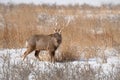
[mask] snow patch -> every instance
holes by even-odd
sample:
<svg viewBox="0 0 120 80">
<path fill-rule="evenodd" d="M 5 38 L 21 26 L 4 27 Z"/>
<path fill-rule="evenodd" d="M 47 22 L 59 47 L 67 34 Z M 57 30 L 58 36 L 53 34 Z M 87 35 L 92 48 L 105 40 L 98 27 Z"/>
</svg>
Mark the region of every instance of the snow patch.
<svg viewBox="0 0 120 80">
<path fill-rule="evenodd" d="M 90 69 L 96 72 L 96 77 L 104 77 L 104 75 L 109 75 L 113 73 L 117 73 L 117 69 L 119 68 L 120 62 L 120 58 L 115 54 L 118 54 L 116 50 L 111 48 L 110 50 L 110 48 L 105 50 L 104 53 L 105 53 L 107 57 L 108 55 L 107 62 L 108 63 L 98 63 L 96 58 L 92 58 L 87 61 L 88 60 L 82 60 L 70 62 L 65 62 L 61 63 L 55 62 L 57 63 L 53 64 L 49 62 L 42 61 L 38 61 L 34 56 L 34 52 L 28 55 L 26 60 L 23 62 L 20 56 L 23 54 L 26 49 L 27 48 L 22 48 L 24 49 L 6 49 L 0 50 L 0 69 L 1 67 L 4 62 L 2 59 L 3 55 L 9 55 L 11 64 L 19 64 L 16 62 L 22 62 L 26 65 L 28 60 L 31 63 L 29 64 L 33 64 L 34 68 L 33 66 L 33 71 L 36 71 L 37 74 L 37 71 L 44 74 L 45 72 L 46 74 L 53 73 L 49 75 L 52 76 L 54 76 L 54 74 L 58 73 L 56 72 L 60 70 L 65 71 L 61 73 L 66 73 L 66 75 L 68 71 L 69 75 L 68 77 L 71 78 L 70 74 L 71 75 L 77 75 L 77 73 L 73 71 L 80 71 L 78 72 L 85 71 L 83 70 L 89 71 L 89 69 Z M 29 75 L 29 80 L 32 80 L 33 79 L 35 74 L 33 73 L 35 72 L 31 72 Z"/>
</svg>

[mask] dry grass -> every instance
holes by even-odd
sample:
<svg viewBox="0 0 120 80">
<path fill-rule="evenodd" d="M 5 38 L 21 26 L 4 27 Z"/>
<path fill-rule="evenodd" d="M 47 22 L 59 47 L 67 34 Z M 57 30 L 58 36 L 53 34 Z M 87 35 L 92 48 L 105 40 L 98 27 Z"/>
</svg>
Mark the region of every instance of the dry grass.
<svg viewBox="0 0 120 80">
<path fill-rule="evenodd" d="M 120 30 L 119 26 L 120 24 L 119 19 L 120 21 L 119 12 L 119 7 L 115 6 L 117 7 L 114 11 L 111 7 L 111 9 L 106 8 L 108 7 L 93 8 L 89 8 L 89 6 L 85 7 L 86 6 L 79 7 L 81 6 L 77 6 L 73 7 L 71 6 L 67 7 L 63 6 L 56 7 L 58 6 L 52 6 L 50 7 L 45 5 L 41 6 L 27 5 L 19 5 L 13 6 L 15 5 L 8 6 L 0 5 L 0 16 L 2 16 L 2 18 L 0 18 L 1 23 L 5 25 L 4 26 L 3 28 L 0 28 L 0 35 L 1 33 L 0 40 L 0 47 L 3 48 L 19 48 L 24 47 L 25 43 L 25 40 L 30 36 L 34 34 L 48 34 L 53 33 L 53 28 L 56 27 L 61 27 L 59 28 L 65 27 L 63 31 L 62 30 L 63 41 L 59 49 L 62 53 L 62 59 L 66 60 L 69 59 L 76 59 L 80 57 L 82 55 L 80 55 L 86 48 L 90 48 L 91 49 L 87 50 L 85 57 L 87 58 L 94 57 L 96 53 L 91 47 L 114 47 L 115 44 L 120 44 Z M 110 14 L 117 15 L 118 15 L 117 19 L 104 18 L 102 20 L 101 17 L 96 17 L 99 16 L 102 14 L 104 15 L 102 16 L 106 16 Z M 84 17 L 90 14 L 94 16 L 89 18 L 88 17 Z M 59 25 L 55 26 L 56 22 Z M 67 22 L 69 22 L 69 23 L 66 27 Z M 100 34 L 99 31 L 102 31 Z M 70 19 L 70 23 L 69 21 Z"/>
</svg>

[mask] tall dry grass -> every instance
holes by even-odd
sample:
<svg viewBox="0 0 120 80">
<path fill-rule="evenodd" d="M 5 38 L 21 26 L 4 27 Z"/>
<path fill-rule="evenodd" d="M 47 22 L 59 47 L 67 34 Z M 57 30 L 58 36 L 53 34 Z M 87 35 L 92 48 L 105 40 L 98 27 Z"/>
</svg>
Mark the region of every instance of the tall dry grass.
<svg viewBox="0 0 120 80">
<path fill-rule="evenodd" d="M 119 24 L 120 26 L 119 17 L 119 9 L 115 9 L 115 10 L 109 8 L 109 9 L 105 7 L 106 8 L 90 8 L 83 6 L 82 7 L 78 6 L 73 7 L 57 6 L 48 6 L 44 5 L 40 6 L 30 5 L 25 5 L 21 4 L 23 5 L 16 5 L 8 6 L 0 5 L 1 6 L 3 6 L 0 9 L 1 22 L 1 23 L 5 26 L 0 29 L 0 35 L 1 33 L 0 40 L 0 47 L 3 48 L 19 48 L 24 47 L 25 43 L 25 40 L 30 36 L 34 34 L 48 34 L 53 33 L 53 28 L 55 27 L 60 28 L 65 27 L 62 31 L 62 35 L 63 39 L 62 43 L 59 49 L 62 53 L 61 55 L 64 56 L 61 58 L 65 60 L 70 59 L 75 59 L 79 58 L 84 51 L 88 51 L 87 52 L 85 56 L 87 58 L 94 57 L 96 53 L 94 49 L 92 48 L 101 47 L 114 47 L 115 44 L 120 44 L 120 33 Z M 114 20 L 108 17 L 109 18 L 96 17 L 102 14 L 107 15 L 111 14 L 116 15 L 118 15 L 118 18 Z M 90 17 L 85 17 L 88 16 L 91 14 L 94 16 Z M 66 24 L 69 22 L 69 23 L 67 26 Z M 57 26 L 56 24 L 57 22 Z"/>
</svg>

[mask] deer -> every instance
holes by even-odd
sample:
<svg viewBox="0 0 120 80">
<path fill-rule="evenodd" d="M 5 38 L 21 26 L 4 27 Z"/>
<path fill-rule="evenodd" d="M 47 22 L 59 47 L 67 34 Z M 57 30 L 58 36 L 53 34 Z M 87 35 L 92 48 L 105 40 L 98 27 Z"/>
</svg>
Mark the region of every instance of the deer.
<svg viewBox="0 0 120 80">
<path fill-rule="evenodd" d="M 34 51 L 35 51 L 35 52 L 34 56 L 39 60 L 40 60 L 39 55 L 39 54 L 41 50 L 45 50 L 49 52 L 50 57 L 50 61 L 54 63 L 55 61 L 55 52 L 60 45 L 62 41 L 61 30 L 62 29 L 55 29 L 53 34 L 46 35 L 42 34 L 36 34 L 29 37 L 26 41 L 26 45 L 27 49 L 22 56 L 23 62 L 24 60 L 28 54 L 29 54 Z"/>
</svg>

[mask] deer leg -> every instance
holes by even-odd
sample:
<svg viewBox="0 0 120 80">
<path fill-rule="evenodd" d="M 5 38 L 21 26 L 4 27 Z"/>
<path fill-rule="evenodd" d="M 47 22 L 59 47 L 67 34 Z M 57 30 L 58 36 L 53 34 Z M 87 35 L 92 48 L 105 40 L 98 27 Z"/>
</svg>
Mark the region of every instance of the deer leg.
<svg viewBox="0 0 120 80">
<path fill-rule="evenodd" d="M 40 60 L 39 55 L 40 50 L 36 50 L 35 53 L 35 57 L 39 60 Z"/>
<path fill-rule="evenodd" d="M 29 54 L 34 50 L 30 48 L 28 49 L 26 50 L 28 51 L 25 51 L 22 57 L 23 57 L 23 62 L 24 60 L 28 54 Z"/>
<path fill-rule="evenodd" d="M 54 63 L 55 63 L 55 51 L 54 51 L 50 53 L 51 58 L 51 62 Z"/>
</svg>

